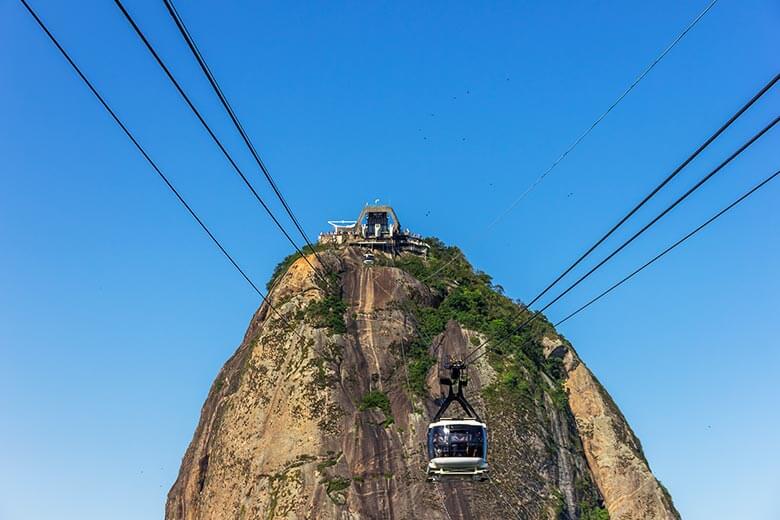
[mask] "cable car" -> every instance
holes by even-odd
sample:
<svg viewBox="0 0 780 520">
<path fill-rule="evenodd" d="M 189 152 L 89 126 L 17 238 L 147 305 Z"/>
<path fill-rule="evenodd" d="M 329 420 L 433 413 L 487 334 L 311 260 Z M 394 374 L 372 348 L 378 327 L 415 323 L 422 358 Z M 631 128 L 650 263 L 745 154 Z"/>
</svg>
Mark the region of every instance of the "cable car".
<svg viewBox="0 0 780 520">
<path fill-rule="evenodd" d="M 464 396 L 463 387 L 467 385 L 466 366 L 463 362 L 454 362 L 446 366 L 451 372 L 450 378 L 440 378 L 440 383 L 449 387 L 448 394 L 428 427 L 428 450 L 429 462 L 427 468 L 427 481 L 432 482 L 454 479 L 470 479 L 478 481 L 488 480 L 489 467 L 487 462 L 488 440 L 487 427 Z M 454 401 L 459 404 L 468 417 L 458 418 L 446 418 L 442 416 Z"/>
</svg>

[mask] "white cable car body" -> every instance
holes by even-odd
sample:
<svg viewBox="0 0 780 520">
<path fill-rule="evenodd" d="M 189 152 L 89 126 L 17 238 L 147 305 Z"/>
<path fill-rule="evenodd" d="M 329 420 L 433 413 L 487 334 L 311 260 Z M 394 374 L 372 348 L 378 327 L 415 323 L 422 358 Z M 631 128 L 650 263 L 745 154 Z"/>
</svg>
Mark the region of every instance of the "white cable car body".
<svg viewBox="0 0 780 520">
<path fill-rule="evenodd" d="M 489 467 L 487 462 L 488 442 L 487 427 L 462 393 L 468 381 L 465 370 L 466 366 L 463 362 L 454 362 L 445 367 L 451 370 L 450 378 L 440 378 L 440 383 L 449 387 L 449 392 L 428 428 L 427 442 L 429 461 L 426 472 L 428 481 L 433 482 L 452 479 L 470 479 L 478 481 L 488 480 Z M 442 418 L 443 414 L 453 402 L 457 402 L 468 416 L 464 418 Z"/>
<path fill-rule="evenodd" d="M 458 479 L 469 478 L 476 480 L 486 480 L 488 471 L 487 454 L 488 445 L 487 426 L 483 423 L 474 419 L 461 419 L 445 418 L 428 425 L 428 449 L 429 461 L 427 469 L 428 479 L 434 481 L 454 478 Z"/>
</svg>

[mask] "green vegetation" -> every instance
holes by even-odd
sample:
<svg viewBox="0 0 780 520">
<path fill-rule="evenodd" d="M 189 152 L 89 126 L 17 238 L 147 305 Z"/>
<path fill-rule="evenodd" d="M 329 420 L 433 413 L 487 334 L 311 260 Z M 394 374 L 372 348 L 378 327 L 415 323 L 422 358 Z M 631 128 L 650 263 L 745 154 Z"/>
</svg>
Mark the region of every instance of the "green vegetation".
<svg viewBox="0 0 780 520">
<path fill-rule="evenodd" d="M 553 402 L 557 409 L 562 411 L 565 410 L 568 404 L 568 397 L 564 388 L 562 382 L 559 381 L 554 388 L 550 390 L 550 396 Z"/>
<path fill-rule="evenodd" d="M 336 505 L 344 505 L 346 502 L 346 491 L 351 484 L 351 479 L 336 475 L 335 477 L 324 476 L 326 477 L 319 482 L 325 485 L 327 495 Z"/>
<path fill-rule="evenodd" d="M 306 317 L 310 319 L 313 326 L 321 328 L 328 328 L 333 334 L 343 334 L 347 332 L 344 315 L 347 309 L 347 305 L 342 299 L 340 294 L 336 294 L 332 291 L 328 291 L 322 300 L 311 302 L 306 309 Z"/>
<path fill-rule="evenodd" d="M 318 472 L 323 476 L 319 482 L 324 485 L 328 496 L 336 505 L 344 505 L 346 502 L 346 489 L 351 485 L 352 479 L 337 475 L 333 476 L 329 475 L 327 470 L 337 465 L 338 461 L 342 456 L 342 452 L 336 453 L 332 450 L 327 450 L 328 458 L 318 463 L 316 467 Z"/>
<path fill-rule="evenodd" d="M 344 314 L 347 309 L 346 303 L 342 300 L 339 288 L 340 286 L 338 275 L 334 273 L 324 275 L 325 280 L 317 278 L 317 283 L 325 293 L 325 297 L 321 300 L 312 302 L 302 314 L 296 315 L 296 319 L 309 318 L 314 327 L 327 328 L 334 334 L 342 334 L 346 332 L 346 326 L 344 320 Z M 287 271 L 294 262 L 302 256 L 298 252 L 294 252 L 277 264 L 266 287 L 269 292 Z M 328 250 L 332 246 L 318 244 L 313 248 L 306 246 L 302 248 L 302 253 L 307 254 Z"/>
<path fill-rule="evenodd" d="M 390 426 L 394 421 L 388 396 L 384 392 L 377 390 L 373 390 L 364 395 L 358 407 L 359 411 L 365 411 L 371 409 L 377 409 L 382 411 L 385 416 L 385 419 L 381 425 L 384 427 Z"/>
<path fill-rule="evenodd" d="M 383 392 L 379 390 L 373 390 L 364 395 L 359 406 L 359 410 L 363 411 L 374 408 L 381 410 L 386 416 L 390 416 L 391 414 L 390 402 L 388 396 Z"/>
<path fill-rule="evenodd" d="M 575 489 L 578 496 L 582 497 L 579 503 L 580 520 L 609 520 L 609 513 L 603 506 L 601 498 L 594 492 L 593 483 L 582 477 L 578 477 L 575 481 Z"/>
<path fill-rule="evenodd" d="M 346 490 L 350 487 L 352 480 L 348 478 L 337 475 L 333 477 L 326 476 L 319 482 L 325 485 L 326 493 L 333 502 L 338 505 L 344 505 L 346 502 Z"/>
<path fill-rule="evenodd" d="M 580 503 L 580 509 L 581 513 L 579 518 L 582 520 L 609 520 L 609 515 L 608 511 L 604 508 L 596 506 L 591 506 L 586 503 Z"/>
<path fill-rule="evenodd" d="M 301 255 L 296 251 L 286 257 L 276 265 L 269 280 L 266 285 L 266 289 L 270 291 L 279 279 L 286 273 L 289 268 Z M 311 253 L 323 251 L 332 248 L 328 245 L 317 244 L 312 248 L 307 245 L 300 249 L 302 252 L 307 255 Z"/>
<path fill-rule="evenodd" d="M 327 482 L 327 490 L 328 494 L 336 493 L 343 490 L 348 488 L 351 483 L 351 479 L 337 476 Z"/>
<path fill-rule="evenodd" d="M 416 395 L 420 396 L 424 396 L 426 392 L 426 377 L 429 370 L 435 363 L 435 359 L 429 355 L 427 345 L 418 340 L 413 343 L 409 353 L 408 372 L 410 390 Z"/>
<path fill-rule="evenodd" d="M 278 511 L 280 495 L 284 497 L 289 495 L 288 487 L 290 482 L 301 482 L 301 470 L 292 468 L 302 465 L 300 464 L 294 464 L 280 473 L 268 475 L 260 475 L 260 478 L 268 478 L 268 488 L 270 496 L 267 518 L 271 519 L 275 518 L 277 513 L 282 517 L 286 518 L 289 512 L 289 505 Z M 309 461 L 314 457 L 303 455 L 304 462 Z"/>
<path fill-rule="evenodd" d="M 337 464 L 337 459 L 328 459 L 324 461 L 317 464 L 317 471 L 321 473 L 327 468 L 333 466 Z"/>
<path fill-rule="evenodd" d="M 448 247 L 436 238 L 427 238 L 426 242 L 431 246 L 427 259 L 412 255 L 403 255 L 394 264 L 430 287 L 437 301 L 432 307 L 412 301 L 409 310 L 416 316 L 420 333 L 425 340 L 418 338 L 412 340 L 407 349 L 408 367 L 411 391 L 420 396 L 426 393 L 425 377 L 428 371 L 435 361 L 428 353 L 429 340 L 443 332 L 449 320 L 455 320 L 464 327 L 482 333 L 488 340 L 488 357 L 498 374 L 498 380 L 492 389 L 492 396 L 509 395 L 525 399 L 540 397 L 544 387 L 540 375 L 543 371 L 556 383 L 564 376 L 560 360 L 544 359 L 541 346 L 542 337 L 556 333 L 547 319 L 541 315 L 518 332 L 519 327 L 533 315 L 522 304 L 505 296 L 502 287 L 493 283 L 491 277 L 485 273 L 474 270 L 457 247 Z M 558 405 L 565 403 L 565 396 L 556 389 L 552 391 L 553 401 Z"/>
<path fill-rule="evenodd" d="M 557 488 L 552 490 L 552 494 L 553 518 L 559 520 L 564 517 L 565 502 L 561 491 Z"/>
</svg>

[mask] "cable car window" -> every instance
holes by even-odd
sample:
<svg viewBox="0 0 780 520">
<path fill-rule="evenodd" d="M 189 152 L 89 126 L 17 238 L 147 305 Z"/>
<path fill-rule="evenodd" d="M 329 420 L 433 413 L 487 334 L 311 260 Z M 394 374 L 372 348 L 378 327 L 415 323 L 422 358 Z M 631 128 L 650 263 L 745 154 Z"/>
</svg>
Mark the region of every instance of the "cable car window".
<svg viewBox="0 0 780 520">
<path fill-rule="evenodd" d="M 484 458 L 484 444 L 485 436 L 483 428 L 479 426 L 467 425 L 449 425 L 445 426 L 437 426 L 429 429 L 428 438 L 428 444 L 429 458 L 448 457 L 473 457 Z"/>
</svg>

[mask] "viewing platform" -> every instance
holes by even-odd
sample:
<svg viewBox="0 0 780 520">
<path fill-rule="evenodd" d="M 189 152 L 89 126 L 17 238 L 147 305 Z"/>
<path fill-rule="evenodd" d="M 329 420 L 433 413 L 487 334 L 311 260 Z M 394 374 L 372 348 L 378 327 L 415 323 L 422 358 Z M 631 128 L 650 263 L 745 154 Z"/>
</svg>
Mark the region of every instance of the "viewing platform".
<svg viewBox="0 0 780 520">
<path fill-rule="evenodd" d="M 366 205 L 356 220 L 352 221 L 327 221 L 333 227 L 333 231 L 321 233 L 318 240 L 320 244 L 333 244 L 337 246 L 345 245 L 356 246 L 372 250 L 389 252 L 393 254 L 404 252 L 409 252 L 422 256 L 426 256 L 429 248 L 420 235 L 411 233 L 408 229 L 402 231 L 399 219 L 392 207 L 384 205 Z"/>
</svg>

